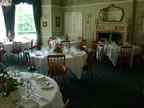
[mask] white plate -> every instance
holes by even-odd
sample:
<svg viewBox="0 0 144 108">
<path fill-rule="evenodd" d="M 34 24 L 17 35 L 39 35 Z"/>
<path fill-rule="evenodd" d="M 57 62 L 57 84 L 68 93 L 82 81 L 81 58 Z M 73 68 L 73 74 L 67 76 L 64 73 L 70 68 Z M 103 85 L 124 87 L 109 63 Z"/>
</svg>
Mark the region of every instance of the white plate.
<svg viewBox="0 0 144 108">
<path fill-rule="evenodd" d="M 51 82 L 47 80 L 45 81 L 41 81 L 40 83 L 41 88 L 42 87 L 49 84 Z"/>
<path fill-rule="evenodd" d="M 40 88 L 43 89 L 49 89 L 55 86 L 52 86 L 54 85 L 48 84 Z"/>
</svg>

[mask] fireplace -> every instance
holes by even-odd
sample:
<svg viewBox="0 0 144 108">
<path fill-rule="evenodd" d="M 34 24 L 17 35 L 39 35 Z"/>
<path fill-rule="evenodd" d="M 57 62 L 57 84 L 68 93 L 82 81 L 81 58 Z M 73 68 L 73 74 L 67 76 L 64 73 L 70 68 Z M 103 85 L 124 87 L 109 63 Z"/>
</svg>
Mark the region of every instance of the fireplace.
<svg viewBox="0 0 144 108">
<path fill-rule="evenodd" d="M 124 43 L 127 39 L 128 29 L 128 25 L 126 24 L 96 24 L 96 36 L 95 40 L 99 41 L 99 39 L 103 38 L 107 38 L 109 40 L 115 41 L 121 39 L 122 39 Z"/>
<path fill-rule="evenodd" d="M 100 39 L 105 38 L 108 40 L 116 41 L 122 39 L 122 34 L 120 33 L 105 33 L 99 32 L 98 35 L 98 40 L 102 40 Z"/>
</svg>

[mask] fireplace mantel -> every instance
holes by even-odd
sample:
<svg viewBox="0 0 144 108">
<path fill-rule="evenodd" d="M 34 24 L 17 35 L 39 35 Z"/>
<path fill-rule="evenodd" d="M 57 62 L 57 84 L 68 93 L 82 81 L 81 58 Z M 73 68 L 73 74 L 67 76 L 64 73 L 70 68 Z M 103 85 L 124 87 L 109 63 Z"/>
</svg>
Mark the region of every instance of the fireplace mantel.
<svg viewBox="0 0 144 108">
<path fill-rule="evenodd" d="M 115 33 L 122 34 L 122 38 L 124 43 L 127 39 L 127 35 L 129 31 L 128 28 L 128 24 L 97 24 L 96 27 L 96 40 L 98 40 L 98 34 L 101 33 L 108 33 L 112 34 Z"/>
</svg>

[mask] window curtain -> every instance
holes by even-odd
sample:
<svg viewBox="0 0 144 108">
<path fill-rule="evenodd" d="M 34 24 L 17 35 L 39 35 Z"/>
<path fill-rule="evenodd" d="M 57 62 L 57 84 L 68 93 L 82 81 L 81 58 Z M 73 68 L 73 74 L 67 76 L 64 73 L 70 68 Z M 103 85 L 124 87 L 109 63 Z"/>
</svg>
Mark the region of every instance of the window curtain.
<svg viewBox="0 0 144 108">
<path fill-rule="evenodd" d="M 5 11 L 9 8 L 14 8 L 15 11 L 15 5 L 20 4 L 22 2 L 23 3 L 27 3 L 33 6 L 33 12 L 35 23 L 36 30 L 37 34 L 37 43 L 38 45 L 42 45 L 41 37 L 40 26 L 41 11 L 41 0 L 12 0 L 12 5 L 8 7 L 4 7 L 3 5 L 3 10 L 4 14 L 14 17 L 15 20 L 15 18 L 15 13 L 11 12 L 6 13 Z M 13 32 L 14 30 L 14 23 L 11 25 L 9 26 L 12 26 Z M 5 18 L 5 22 L 10 22 L 6 19 L 8 18 L 3 17 Z M 15 22 L 16 21 L 14 20 L 11 21 Z"/>
<path fill-rule="evenodd" d="M 15 34 L 14 30 L 15 24 L 15 6 L 13 5 L 9 6 L 2 6 L 2 7 L 4 18 L 6 30 L 6 36 L 8 36 L 8 33 L 11 32 L 11 35 L 14 39 Z"/>
</svg>

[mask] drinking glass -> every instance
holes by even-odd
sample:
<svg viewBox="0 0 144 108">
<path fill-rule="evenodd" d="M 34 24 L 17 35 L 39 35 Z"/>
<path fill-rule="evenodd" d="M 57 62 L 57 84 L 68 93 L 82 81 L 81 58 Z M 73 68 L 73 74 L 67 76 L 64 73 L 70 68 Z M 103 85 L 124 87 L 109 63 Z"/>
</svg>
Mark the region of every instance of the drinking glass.
<svg viewBox="0 0 144 108">
<path fill-rule="evenodd" d="M 7 94 L 7 89 L 6 85 L 4 85 L 0 88 L 0 92 L 1 91 L 3 96 L 6 96 Z"/>
<path fill-rule="evenodd" d="M 15 66 L 14 69 L 15 76 L 18 77 L 20 75 L 19 66 Z"/>
<path fill-rule="evenodd" d="M 9 66 L 8 67 L 8 71 L 10 75 L 14 75 L 14 67 L 15 66 L 11 65 Z"/>
</svg>

